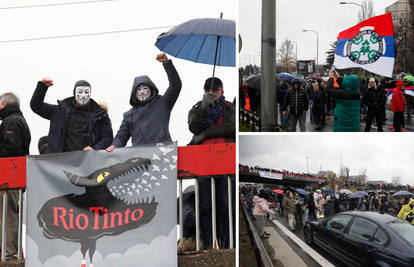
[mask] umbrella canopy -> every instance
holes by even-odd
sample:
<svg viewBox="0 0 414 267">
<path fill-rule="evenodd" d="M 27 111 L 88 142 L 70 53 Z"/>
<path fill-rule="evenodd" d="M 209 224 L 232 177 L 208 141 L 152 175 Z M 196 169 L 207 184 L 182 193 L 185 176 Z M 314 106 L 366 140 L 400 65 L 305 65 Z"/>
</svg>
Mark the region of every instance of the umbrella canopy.
<svg viewBox="0 0 414 267">
<path fill-rule="evenodd" d="M 274 189 L 273 192 L 275 192 L 275 193 L 284 195 L 283 191 L 278 189 Z"/>
<path fill-rule="evenodd" d="M 370 190 L 366 193 L 371 194 L 376 194 L 376 192 L 372 190 Z"/>
<path fill-rule="evenodd" d="M 357 194 L 363 196 L 368 196 L 368 193 L 364 191 L 356 191 L 358 192 L 354 192 Z"/>
<path fill-rule="evenodd" d="M 396 193 L 392 196 L 397 199 L 404 198 L 409 198 L 413 196 L 413 194 L 411 192 L 407 191 L 400 191 Z"/>
<path fill-rule="evenodd" d="M 250 88 L 255 89 L 260 91 L 261 89 L 261 80 L 260 82 L 261 75 L 259 74 L 249 76 L 245 81 L 244 84 L 248 84 Z"/>
<path fill-rule="evenodd" d="M 362 197 L 363 197 L 365 196 L 358 194 L 354 193 L 350 195 L 349 198 L 351 199 L 358 198 L 358 199 Z"/>
<path fill-rule="evenodd" d="M 303 189 L 297 188 L 296 191 L 301 195 L 307 195 L 308 193 Z"/>
<path fill-rule="evenodd" d="M 235 21 L 223 19 L 207 18 L 201 19 L 194 19 L 183 23 L 160 35 L 157 39 L 155 46 L 164 52 L 175 57 L 198 63 L 202 63 L 216 66 L 228 66 L 232 67 L 236 66 L 236 43 L 235 39 L 236 33 L 236 25 Z"/>
<path fill-rule="evenodd" d="M 277 73 L 277 78 L 280 79 L 287 80 L 285 81 L 290 81 L 294 78 L 295 78 L 294 76 L 288 73 L 279 73 L 278 75 Z"/>
<path fill-rule="evenodd" d="M 349 195 L 353 193 L 349 190 L 347 189 L 343 189 L 338 192 L 340 193 Z"/>
<path fill-rule="evenodd" d="M 408 80 L 412 82 L 414 82 L 414 77 L 409 75 L 405 76 L 404 75 L 404 79 Z"/>
</svg>

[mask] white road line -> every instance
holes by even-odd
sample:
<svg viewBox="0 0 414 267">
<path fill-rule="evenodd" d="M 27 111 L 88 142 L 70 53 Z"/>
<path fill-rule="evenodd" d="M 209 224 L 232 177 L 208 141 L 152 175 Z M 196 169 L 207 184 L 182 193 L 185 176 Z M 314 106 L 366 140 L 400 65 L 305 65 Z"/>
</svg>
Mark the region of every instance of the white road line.
<svg viewBox="0 0 414 267">
<path fill-rule="evenodd" d="M 319 264 L 324 267 L 336 267 L 320 255 L 295 235 L 288 229 L 281 224 L 281 223 L 276 220 L 271 221 L 278 227 L 283 230 L 284 233 L 288 235 L 290 239 L 291 239 Z"/>
</svg>

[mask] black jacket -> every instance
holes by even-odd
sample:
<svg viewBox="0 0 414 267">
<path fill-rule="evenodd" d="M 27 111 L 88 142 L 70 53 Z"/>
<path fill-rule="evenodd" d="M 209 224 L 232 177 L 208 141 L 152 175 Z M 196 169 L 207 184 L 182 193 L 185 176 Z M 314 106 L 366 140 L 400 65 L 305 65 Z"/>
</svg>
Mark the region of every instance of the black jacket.
<svg viewBox="0 0 414 267">
<path fill-rule="evenodd" d="M 0 158 L 11 157 L 25 156 L 29 154 L 29 148 L 31 140 L 31 136 L 29 127 L 19 107 L 12 105 L 5 105 L 7 106 L 0 110 L 0 117 L 3 121 L 0 125 Z"/>
<path fill-rule="evenodd" d="M 290 112 L 293 114 L 300 114 L 304 111 L 308 111 L 309 104 L 308 97 L 306 91 L 301 87 L 300 86 L 297 90 L 293 88 L 289 89 L 286 93 L 286 94 L 283 105 L 283 109 L 284 111 L 289 104 L 290 107 Z"/>
<path fill-rule="evenodd" d="M 370 108 L 382 108 L 380 107 L 386 103 L 386 101 L 385 92 L 381 89 L 380 88 L 376 89 L 372 88 L 368 88 L 363 96 L 363 103 L 369 107 Z"/>
<path fill-rule="evenodd" d="M 288 88 L 287 84 L 281 84 L 277 89 L 277 101 L 282 107 L 285 98 L 286 92 L 287 92 L 289 88 Z"/>
<path fill-rule="evenodd" d="M 324 106 L 324 100 L 323 93 L 319 91 L 315 93 L 314 92 L 314 96 L 313 100 L 314 100 L 313 104 L 312 104 L 314 109 L 318 109 L 316 108 L 322 109 Z"/>
<path fill-rule="evenodd" d="M 231 143 L 235 142 L 235 109 L 234 104 L 228 101 L 225 101 L 226 104 L 223 108 L 222 124 L 216 125 L 206 129 L 205 124 L 206 124 L 207 116 L 209 115 L 208 111 L 201 107 L 202 102 L 198 101 L 192 108 L 189 112 L 188 117 L 188 121 L 189 129 L 194 135 L 198 135 L 204 132 L 204 140 L 213 138 L 224 137 L 227 143 Z"/>
<path fill-rule="evenodd" d="M 45 154 L 65 152 L 64 147 L 67 124 L 74 100 L 74 96 L 61 101 L 58 100 L 58 105 L 54 105 L 43 102 L 48 88 L 42 81 L 39 81 L 30 103 L 31 108 L 35 113 L 44 118 L 50 120 L 50 127 L 48 137 L 48 145 Z M 91 137 L 92 141 L 91 147 L 94 149 L 105 149 L 112 144 L 113 134 L 111 122 L 107 113 L 92 99 L 90 99 L 90 107 L 89 126 L 88 133 Z"/>
</svg>

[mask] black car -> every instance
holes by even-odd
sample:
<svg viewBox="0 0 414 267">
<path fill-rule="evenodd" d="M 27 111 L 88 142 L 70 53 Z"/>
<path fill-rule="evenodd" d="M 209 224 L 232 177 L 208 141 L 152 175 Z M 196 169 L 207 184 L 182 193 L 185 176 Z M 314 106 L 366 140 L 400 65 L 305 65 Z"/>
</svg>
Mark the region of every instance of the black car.
<svg viewBox="0 0 414 267">
<path fill-rule="evenodd" d="M 303 229 L 305 241 L 308 245 L 315 244 L 321 247 L 338 258 L 346 264 L 350 266 L 385 266 L 389 267 L 406 266 L 414 266 L 414 226 L 394 215 L 368 211 L 347 211 L 328 218 L 316 220 L 308 220 Z"/>
</svg>

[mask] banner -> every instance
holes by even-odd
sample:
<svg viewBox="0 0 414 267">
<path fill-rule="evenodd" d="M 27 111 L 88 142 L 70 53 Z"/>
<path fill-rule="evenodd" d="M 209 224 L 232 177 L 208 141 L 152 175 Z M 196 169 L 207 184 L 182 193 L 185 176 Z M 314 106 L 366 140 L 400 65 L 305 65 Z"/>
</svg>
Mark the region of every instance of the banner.
<svg viewBox="0 0 414 267">
<path fill-rule="evenodd" d="M 391 14 L 389 13 L 383 15 L 373 17 L 358 24 L 357 25 L 339 33 L 335 51 L 334 66 L 338 69 L 355 68 L 359 68 L 359 67 L 376 74 L 388 77 L 392 77 L 395 58 L 394 46 L 395 48 L 394 33 Z"/>
<path fill-rule="evenodd" d="M 27 249 L 25 265 L 29 267 L 46 266 L 50 267 L 97 266 L 101 267 L 126 266 L 177 266 L 177 235 L 176 222 L 177 204 L 176 200 L 177 194 L 176 184 L 177 178 L 177 147 L 175 142 L 162 144 L 119 148 L 109 153 L 104 150 L 80 151 L 27 157 Z"/>
<path fill-rule="evenodd" d="M 281 180 L 283 179 L 283 175 L 282 174 L 272 173 L 274 172 L 259 171 L 260 176 L 263 177 L 268 178 Z"/>
</svg>

